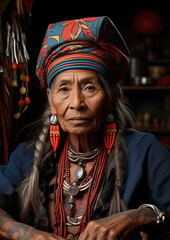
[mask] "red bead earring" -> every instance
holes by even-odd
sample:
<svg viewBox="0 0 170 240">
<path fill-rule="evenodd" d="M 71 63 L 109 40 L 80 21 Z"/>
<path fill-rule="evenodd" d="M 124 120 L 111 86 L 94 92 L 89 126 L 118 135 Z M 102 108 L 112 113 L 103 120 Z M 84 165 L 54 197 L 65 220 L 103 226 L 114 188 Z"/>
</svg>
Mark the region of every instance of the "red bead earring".
<svg viewBox="0 0 170 240">
<path fill-rule="evenodd" d="M 106 122 L 104 129 L 105 127 L 104 132 L 104 143 L 107 149 L 107 153 L 110 154 L 110 153 L 115 141 L 116 127 L 116 123 L 114 123 L 114 117 L 112 113 L 110 114 L 108 114 L 107 119 L 107 124 Z"/>
<path fill-rule="evenodd" d="M 56 152 L 58 148 L 60 141 L 60 137 L 59 126 L 57 121 L 57 117 L 56 115 L 52 115 L 50 119 L 50 138 L 51 144 L 53 148 L 54 153 L 54 157 L 56 157 Z"/>
</svg>

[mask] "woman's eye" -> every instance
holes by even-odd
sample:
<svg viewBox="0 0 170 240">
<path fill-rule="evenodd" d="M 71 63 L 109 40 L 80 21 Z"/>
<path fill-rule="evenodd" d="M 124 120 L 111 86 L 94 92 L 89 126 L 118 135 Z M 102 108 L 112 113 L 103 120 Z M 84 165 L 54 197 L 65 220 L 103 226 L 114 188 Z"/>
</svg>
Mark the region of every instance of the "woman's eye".
<svg viewBox="0 0 170 240">
<path fill-rule="evenodd" d="M 64 92 L 68 90 L 67 87 L 61 87 L 59 90 Z"/>
<path fill-rule="evenodd" d="M 89 86 L 91 85 L 87 86 L 86 85 L 85 90 L 90 91 L 94 91 L 95 89 L 95 87 L 93 86 Z"/>
</svg>

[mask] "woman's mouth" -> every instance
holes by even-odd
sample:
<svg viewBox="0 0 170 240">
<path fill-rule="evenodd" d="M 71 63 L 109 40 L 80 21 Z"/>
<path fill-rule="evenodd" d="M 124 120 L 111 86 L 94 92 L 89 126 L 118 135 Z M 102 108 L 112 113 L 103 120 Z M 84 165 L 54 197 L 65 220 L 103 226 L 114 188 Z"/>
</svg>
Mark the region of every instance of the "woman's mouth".
<svg viewBox="0 0 170 240">
<path fill-rule="evenodd" d="M 90 118 L 82 117 L 72 117 L 74 118 L 69 118 L 67 121 L 74 123 L 86 123 L 90 121 Z"/>
</svg>

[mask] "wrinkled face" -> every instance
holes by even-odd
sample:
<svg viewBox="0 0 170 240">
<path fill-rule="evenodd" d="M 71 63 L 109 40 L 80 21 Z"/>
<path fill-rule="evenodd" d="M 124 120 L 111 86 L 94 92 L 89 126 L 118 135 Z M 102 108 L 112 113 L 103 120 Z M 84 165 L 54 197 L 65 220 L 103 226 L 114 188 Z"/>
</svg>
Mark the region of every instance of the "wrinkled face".
<svg viewBox="0 0 170 240">
<path fill-rule="evenodd" d="M 105 90 L 101 85 L 99 81 L 98 75 L 95 71 L 78 69 L 68 70 L 62 72 L 56 76 L 54 88 L 51 99 L 50 105 L 52 114 L 57 114 L 58 120 L 62 129 L 66 132 L 79 135 L 85 135 L 93 133 L 98 132 L 101 126 L 104 121 L 109 110 L 108 103 L 108 97 Z"/>
</svg>

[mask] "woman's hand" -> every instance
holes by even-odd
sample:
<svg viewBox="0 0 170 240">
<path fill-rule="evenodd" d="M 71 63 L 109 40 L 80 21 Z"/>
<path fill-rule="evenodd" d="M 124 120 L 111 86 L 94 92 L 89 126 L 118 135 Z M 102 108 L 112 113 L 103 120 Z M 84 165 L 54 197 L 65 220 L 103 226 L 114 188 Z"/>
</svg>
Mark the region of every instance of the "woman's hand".
<svg viewBox="0 0 170 240">
<path fill-rule="evenodd" d="M 146 230 L 148 226 L 150 226 L 154 223 L 156 223 L 156 216 L 155 212 L 151 209 L 147 208 L 148 209 L 143 209 L 131 210 L 117 214 L 113 215 L 109 217 L 89 222 L 84 232 L 80 235 L 79 240 L 117 240 L 115 239 L 123 240 L 130 236 L 134 233 L 139 231 Z"/>
</svg>

